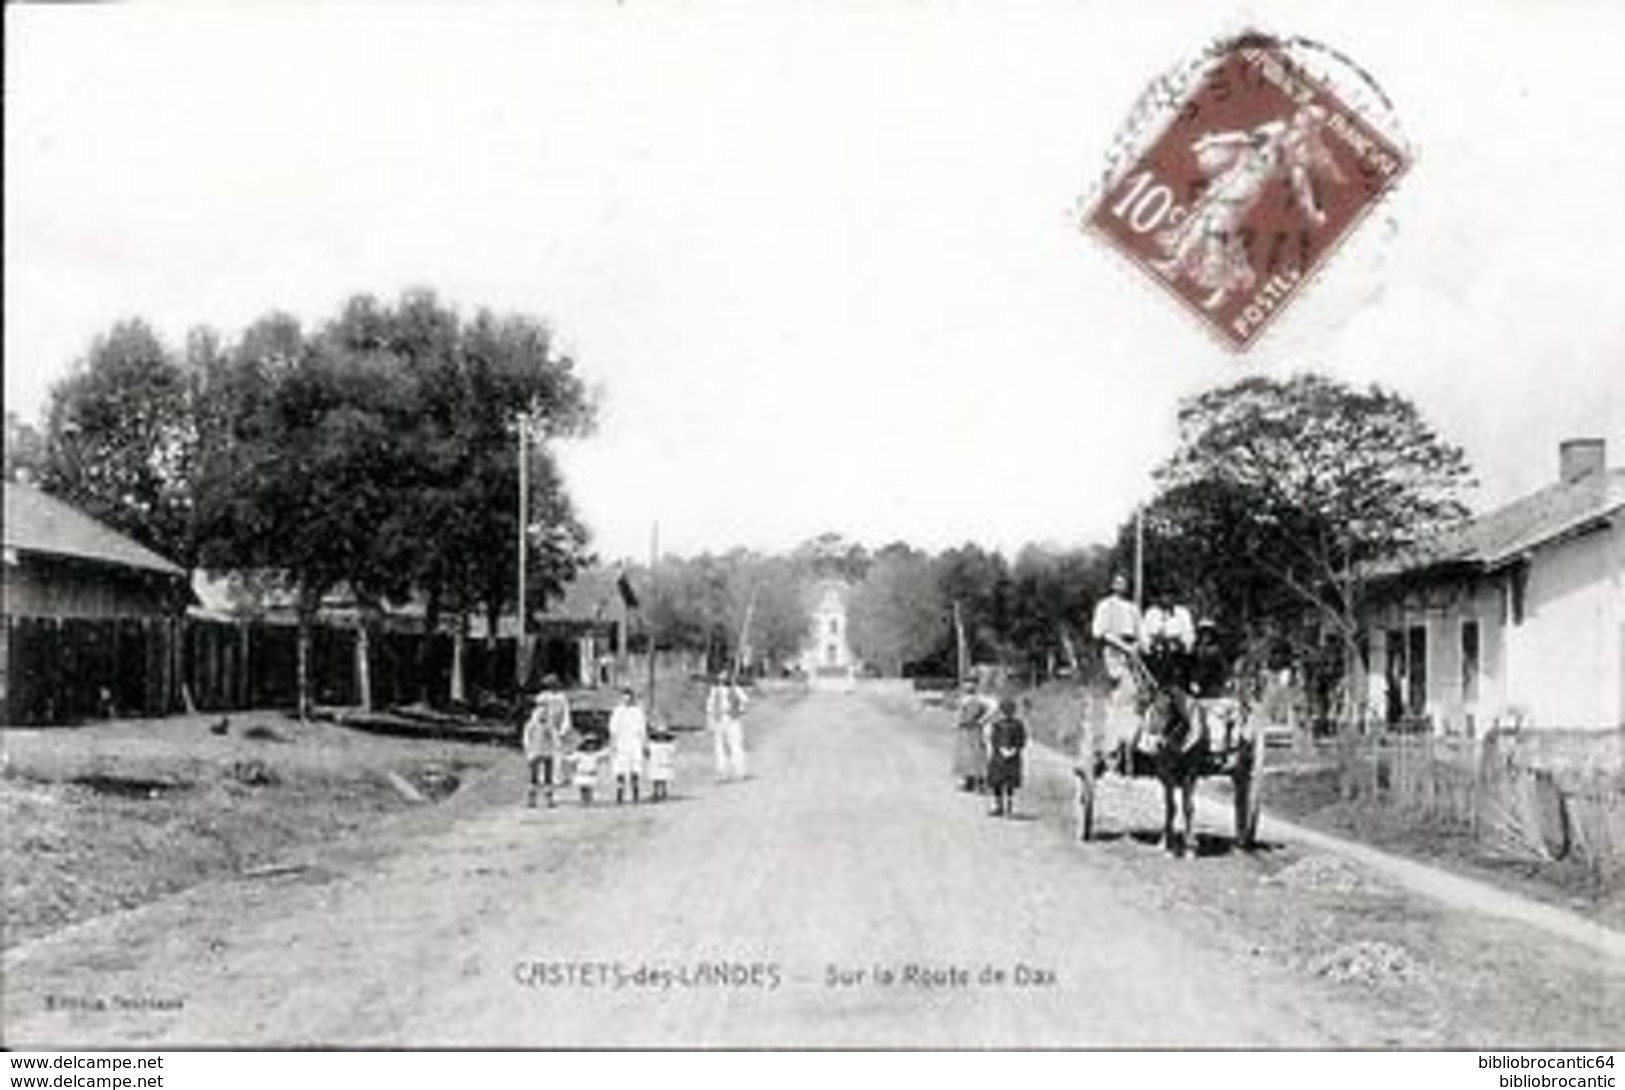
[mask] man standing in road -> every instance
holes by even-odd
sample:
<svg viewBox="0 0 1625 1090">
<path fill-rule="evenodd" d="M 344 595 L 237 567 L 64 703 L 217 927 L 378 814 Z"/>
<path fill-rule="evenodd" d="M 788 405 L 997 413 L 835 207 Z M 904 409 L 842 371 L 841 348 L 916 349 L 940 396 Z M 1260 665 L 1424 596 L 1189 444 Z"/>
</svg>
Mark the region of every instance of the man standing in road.
<svg viewBox="0 0 1625 1090">
<path fill-rule="evenodd" d="M 1110 595 L 1097 603 L 1093 613 L 1091 628 L 1092 635 L 1099 642 L 1108 686 L 1105 727 L 1108 751 L 1117 751 L 1120 771 L 1128 771 L 1127 744 L 1138 727 L 1135 705 L 1137 683 L 1132 661 L 1139 651 L 1142 631 L 1140 611 L 1135 603 L 1127 597 L 1127 579 L 1120 573 L 1112 577 Z"/>
<path fill-rule="evenodd" d="M 570 708 L 565 694 L 558 689 L 558 678 L 550 675 L 543 679 L 541 690 L 535 694 L 532 708 L 523 728 L 522 744 L 529 769 L 528 806 L 535 808 L 539 786 L 544 791 L 548 808 L 554 807 L 554 787 L 562 772 L 561 764 L 566 744 L 566 737 L 571 730 Z"/>
<path fill-rule="evenodd" d="M 716 777 L 719 782 L 744 778 L 746 774 L 746 759 L 743 738 L 742 717 L 747 703 L 744 693 L 732 679 L 722 672 L 717 672 L 707 695 L 706 706 L 707 724 L 712 733 L 716 766 Z"/>
<path fill-rule="evenodd" d="M 616 782 L 616 804 L 624 802 L 629 785 L 633 804 L 640 802 L 640 783 L 648 734 L 647 718 L 631 687 L 622 689 L 622 702 L 612 711 L 608 725 L 611 770 Z"/>
</svg>

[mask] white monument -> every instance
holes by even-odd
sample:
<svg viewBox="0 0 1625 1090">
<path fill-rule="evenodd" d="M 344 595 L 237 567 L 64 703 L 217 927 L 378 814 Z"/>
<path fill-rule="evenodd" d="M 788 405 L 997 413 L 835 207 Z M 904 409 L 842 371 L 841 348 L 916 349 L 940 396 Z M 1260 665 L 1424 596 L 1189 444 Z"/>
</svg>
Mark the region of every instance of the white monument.
<svg viewBox="0 0 1625 1090">
<path fill-rule="evenodd" d="M 843 581 L 828 578 L 813 585 L 810 630 L 798 661 L 802 672 L 815 688 L 849 689 L 856 678 L 857 664 L 847 639 L 847 603 L 850 587 Z"/>
</svg>

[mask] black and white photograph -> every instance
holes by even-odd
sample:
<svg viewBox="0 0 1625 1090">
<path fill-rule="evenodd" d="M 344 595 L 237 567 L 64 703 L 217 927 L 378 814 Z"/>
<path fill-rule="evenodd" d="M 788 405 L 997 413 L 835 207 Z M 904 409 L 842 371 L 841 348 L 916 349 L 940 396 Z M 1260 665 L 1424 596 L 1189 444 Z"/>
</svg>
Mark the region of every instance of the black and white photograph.
<svg viewBox="0 0 1625 1090">
<path fill-rule="evenodd" d="M 1213 1063 L 1250 1085 L 1341 1084 L 1333 1052 L 1384 1054 L 1401 1086 L 1400 1054 L 1440 1053 L 1455 1086 L 1613 1086 L 1625 1032 L 1625 166 L 1624 7 L 1594 2 L 1392 3 L 903 0 L 290 3 L 8 4 L 5 11 L 4 546 L 0 687 L 0 1037 L 15 1081 L 28 1054 L 411 1053 L 555 1050 L 1104 1052 L 1065 1077 L 1156 1079 L 1118 1054 Z M 1289 1081 L 1249 1062 L 1307 1052 Z"/>
</svg>

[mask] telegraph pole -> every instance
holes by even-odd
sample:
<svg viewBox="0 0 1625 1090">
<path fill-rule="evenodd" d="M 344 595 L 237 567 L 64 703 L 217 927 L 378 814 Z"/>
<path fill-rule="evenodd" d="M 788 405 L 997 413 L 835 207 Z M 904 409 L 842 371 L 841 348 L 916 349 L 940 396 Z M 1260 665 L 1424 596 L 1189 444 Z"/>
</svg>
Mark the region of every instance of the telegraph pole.
<svg viewBox="0 0 1625 1090">
<path fill-rule="evenodd" d="M 952 613 L 955 631 L 956 669 L 956 680 L 962 685 L 970 676 L 970 660 L 959 600 L 955 599 L 952 604 Z"/>
<path fill-rule="evenodd" d="M 518 548 L 517 629 L 515 669 L 516 689 L 522 689 L 527 679 L 525 675 L 528 658 L 526 643 L 528 522 L 528 437 L 530 421 L 529 413 L 521 411 L 518 416 Z"/>
<path fill-rule="evenodd" d="M 628 585 L 624 562 L 617 577 L 620 605 L 617 622 L 617 659 L 615 675 L 615 683 L 619 686 L 626 686 L 631 684 L 629 654 L 630 608 L 624 588 Z"/>
<path fill-rule="evenodd" d="M 656 649 L 652 618 L 646 614 L 645 623 L 648 645 L 648 685 L 647 712 L 652 722 L 655 711 L 656 679 Z M 652 612 L 657 590 L 657 576 L 659 529 L 657 521 L 652 525 L 650 552 L 650 614 Z"/>
<path fill-rule="evenodd" d="M 1137 612 L 1143 610 L 1144 601 L 1144 523 L 1143 507 L 1136 507 L 1135 516 L 1134 592 L 1134 602 Z"/>
</svg>

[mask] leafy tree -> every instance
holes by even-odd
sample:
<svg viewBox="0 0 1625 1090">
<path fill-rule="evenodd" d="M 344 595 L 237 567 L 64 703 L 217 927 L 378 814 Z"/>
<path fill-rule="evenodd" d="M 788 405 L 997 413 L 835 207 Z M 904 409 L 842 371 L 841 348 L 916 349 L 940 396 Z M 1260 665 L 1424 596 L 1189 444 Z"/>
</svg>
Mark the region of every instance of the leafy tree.
<svg viewBox="0 0 1625 1090">
<path fill-rule="evenodd" d="M 577 517 L 548 444 L 558 439 L 590 435 L 596 419 L 596 403 L 568 358 L 554 354 L 547 326 L 524 315 L 499 316 L 482 308 L 461 332 L 459 372 L 455 391 L 441 401 L 453 407 L 451 432 L 466 460 L 445 467 L 460 494 L 451 508 L 464 522 L 430 557 L 445 569 L 447 590 L 459 605 L 481 602 L 492 620 L 515 592 L 517 503 L 518 486 L 515 425 L 524 412 L 530 437 L 528 566 L 530 592 L 536 596 L 524 606 L 531 613 L 560 592 L 563 584 L 586 559 L 587 532 Z"/>
<path fill-rule="evenodd" d="M 812 578 L 835 578 L 854 584 L 863 578 L 870 560 L 867 550 L 860 544 L 852 542 L 839 533 L 825 532 L 805 542 L 791 556 Z"/>
<path fill-rule="evenodd" d="M 1049 677 L 1061 663 L 1080 671 L 1091 663 L 1081 650 L 1087 645 L 1088 619 L 1087 611 L 1108 586 L 1111 552 L 1102 547 L 1056 551 L 1029 544 L 1018 552 L 1009 574 L 1007 637 L 1016 664 L 1031 678 Z"/>
<path fill-rule="evenodd" d="M 1455 521 L 1466 513 L 1459 497 L 1471 478 L 1461 449 L 1442 440 L 1408 399 L 1376 386 L 1357 389 L 1323 376 L 1304 374 L 1287 379 L 1251 378 L 1188 399 L 1179 410 L 1180 446 L 1158 473 L 1161 492 L 1151 508 L 1167 575 L 1198 598 L 1243 619 L 1283 613 L 1288 602 L 1326 636 L 1340 642 L 1350 669 L 1363 669 L 1359 622 L 1364 595 L 1363 566 Z"/>
<path fill-rule="evenodd" d="M 738 549 L 722 555 L 706 553 L 696 557 L 662 556 L 656 579 L 639 565 L 627 569 L 642 598 L 643 620 L 659 649 L 687 654 L 706 670 L 781 667 L 799 652 L 807 637 L 811 614 L 804 591 L 811 577 L 802 559 Z M 613 585 L 601 572 L 585 574 L 577 583 Z M 607 600 L 614 596 L 606 589 L 584 595 Z M 584 596 L 571 592 L 581 609 Z"/>
<path fill-rule="evenodd" d="M 713 664 L 726 658 L 730 642 L 728 626 L 730 614 L 729 574 L 727 563 L 715 556 L 707 554 L 694 558 L 666 557 L 661 559 L 657 578 L 649 581 L 650 590 L 644 608 L 656 647 L 693 652 Z"/>
<path fill-rule="evenodd" d="M 940 651 L 946 639 L 951 641 L 949 606 L 939 586 L 937 569 L 928 555 L 899 542 L 879 550 L 848 602 L 848 636 L 855 654 L 861 659 L 900 676 L 909 664 Z"/>
<path fill-rule="evenodd" d="M 812 620 L 805 588 L 810 580 L 805 569 L 792 558 L 771 556 L 742 550 L 729 554 L 729 629 L 732 660 L 745 667 L 782 668 L 800 652 L 807 638 Z"/>
<path fill-rule="evenodd" d="M 47 419 L 45 456 L 40 476 L 40 486 L 184 566 L 191 567 L 195 558 L 191 521 L 194 494 L 191 477 L 197 438 L 191 416 L 191 391 L 184 371 L 150 326 L 136 318 L 119 322 L 94 340 L 71 374 L 52 389 Z"/>
<path fill-rule="evenodd" d="M 258 325 L 265 339 L 245 337 L 231 371 L 221 377 L 248 400 L 236 406 L 222 393 L 226 428 L 203 443 L 199 522 L 205 563 L 216 570 L 242 567 L 280 572 L 295 595 L 299 629 L 299 686 L 301 713 L 309 709 L 309 631 L 325 594 L 347 581 L 359 598 L 382 590 L 401 594 L 401 572 L 377 564 L 377 529 L 388 516 L 392 473 L 398 466 L 388 427 L 375 402 L 393 399 L 385 374 L 314 340 L 288 343 L 289 328 L 274 315 Z M 290 355 L 258 356 L 265 345 L 272 344 Z"/>
<path fill-rule="evenodd" d="M 324 595 L 342 585 L 354 594 L 363 616 L 362 697 L 366 700 L 366 633 L 380 605 L 422 591 L 433 626 L 444 603 L 462 614 L 482 603 L 494 620 L 512 598 L 517 557 L 518 473 L 514 427 L 523 411 L 538 442 L 531 450 L 531 549 L 539 596 L 544 599 L 583 558 L 586 533 L 577 521 L 545 442 L 554 436 L 583 433 L 592 426 L 592 404 L 570 361 L 552 357 L 545 327 L 531 319 L 481 313 L 466 327 L 429 293 L 416 291 L 392 308 L 358 295 L 312 337 L 285 315 L 270 314 L 249 328 L 228 352 L 205 352 L 208 374 L 198 528 L 211 567 L 254 567 L 281 572 L 296 594 L 301 625 L 301 703 L 308 703 L 308 628 Z"/>
<path fill-rule="evenodd" d="M 4 452 L 4 475 L 6 480 L 16 480 L 27 477 L 36 481 L 44 467 L 46 446 L 43 435 L 32 425 L 8 409 L 5 413 Z"/>
<path fill-rule="evenodd" d="M 967 653 L 971 664 L 1004 661 L 1008 658 L 1011 615 L 1009 567 L 1001 554 L 970 543 L 943 552 L 936 561 L 938 587 L 950 610 L 957 604 L 965 635 Z M 953 661 L 952 643 L 953 633 L 949 631 L 949 661 Z"/>
</svg>

